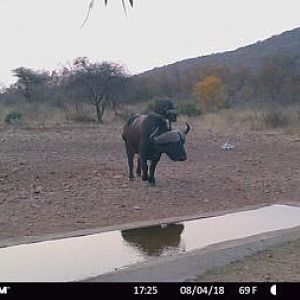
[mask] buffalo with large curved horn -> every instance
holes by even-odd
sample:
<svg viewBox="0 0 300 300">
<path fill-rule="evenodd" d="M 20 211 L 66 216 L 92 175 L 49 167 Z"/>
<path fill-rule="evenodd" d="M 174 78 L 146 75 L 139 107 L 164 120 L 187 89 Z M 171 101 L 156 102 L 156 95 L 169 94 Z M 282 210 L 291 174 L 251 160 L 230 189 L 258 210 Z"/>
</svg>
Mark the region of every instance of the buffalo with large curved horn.
<svg viewBox="0 0 300 300">
<path fill-rule="evenodd" d="M 152 184 L 155 184 L 155 180 L 154 175 L 156 166 L 160 159 L 162 154 L 166 153 L 168 157 L 175 161 L 185 161 L 187 157 L 184 146 L 186 140 L 186 136 L 190 130 L 190 124 L 186 123 L 186 130 L 170 130 L 165 118 L 157 114 L 153 113 L 146 115 L 138 115 L 131 117 L 124 127 L 122 137 L 125 143 L 127 158 L 128 158 L 129 172 L 129 179 L 133 179 L 134 155 L 138 153 L 137 168 L 136 172 L 138 176 L 142 174 L 142 181 L 148 181 Z M 150 161 L 149 171 L 147 161 Z"/>
</svg>

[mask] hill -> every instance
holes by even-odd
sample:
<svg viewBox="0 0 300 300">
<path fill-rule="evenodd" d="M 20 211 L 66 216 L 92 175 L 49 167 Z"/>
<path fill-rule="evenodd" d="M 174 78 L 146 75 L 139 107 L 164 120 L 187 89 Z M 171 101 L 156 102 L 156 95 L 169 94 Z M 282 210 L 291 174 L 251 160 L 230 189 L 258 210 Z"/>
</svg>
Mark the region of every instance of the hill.
<svg viewBox="0 0 300 300">
<path fill-rule="evenodd" d="M 300 27 L 290 31 L 287 31 L 281 34 L 273 36 L 263 41 L 259 41 L 254 44 L 242 47 L 232 51 L 230 51 L 192 58 L 187 59 L 148 71 L 144 72 L 139 76 L 147 76 L 163 72 L 170 72 L 174 70 L 185 72 L 192 68 L 199 67 L 202 65 L 213 64 L 224 64 L 233 68 L 237 68 L 243 66 L 255 70 L 257 70 L 264 60 L 269 57 L 280 55 L 291 55 L 299 54 L 300 50 Z"/>
<path fill-rule="evenodd" d="M 187 59 L 148 71 L 141 74 L 137 75 L 137 80 L 143 85 L 142 90 L 149 96 L 163 95 L 171 97 L 182 98 L 190 97 L 195 83 L 209 75 L 213 75 L 221 77 L 230 90 L 240 90 L 247 84 L 247 90 L 260 89 L 257 85 L 262 84 L 271 88 L 270 85 L 280 85 L 283 90 L 290 88 L 294 90 L 296 84 L 299 89 L 300 87 L 300 28 L 296 28 L 251 45 L 239 48 L 236 50 Z M 283 95 L 293 101 L 295 97 Z M 290 80 L 288 83 L 286 75 Z M 234 97 L 232 92 L 229 94 Z"/>
</svg>

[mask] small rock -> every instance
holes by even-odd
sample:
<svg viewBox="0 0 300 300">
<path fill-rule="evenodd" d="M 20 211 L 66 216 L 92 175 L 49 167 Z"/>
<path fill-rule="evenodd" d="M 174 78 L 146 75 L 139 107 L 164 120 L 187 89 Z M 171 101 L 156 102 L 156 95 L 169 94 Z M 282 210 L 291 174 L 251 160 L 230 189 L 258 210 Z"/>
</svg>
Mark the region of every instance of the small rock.
<svg viewBox="0 0 300 300">
<path fill-rule="evenodd" d="M 234 148 L 233 144 L 232 144 L 228 142 L 227 142 L 223 144 L 221 148 L 224 150 L 232 150 Z"/>
<path fill-rule="evenodd" d="M 133 208 L 137 210 L 141 210 L 142 209 L 138 206 L 134 206 Z"/>
</svg>

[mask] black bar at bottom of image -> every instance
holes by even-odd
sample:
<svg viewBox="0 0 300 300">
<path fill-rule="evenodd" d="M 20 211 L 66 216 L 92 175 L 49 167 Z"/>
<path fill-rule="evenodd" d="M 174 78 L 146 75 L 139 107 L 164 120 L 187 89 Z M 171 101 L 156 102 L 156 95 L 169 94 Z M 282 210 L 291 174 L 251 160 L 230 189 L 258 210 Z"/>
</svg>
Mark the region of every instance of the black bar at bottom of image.
<svg viewBox="0 0 300 300">
<path fill-rule="evenodd" d="M 39 298 L 44 296 L 55 297 L 62 295 L 81 297 L 91 296 L 104 297 L 124 297 L 132 299 L 168 299 L 169 296 L 173 299 L 221 299 L 227 297 L 231 299 L 261 299 L 287 299 L 292 296 L 298 298 L 300 297 L 300 283 L 275 283 L 248 282 L 240 283 L 213 283 L 209 282 L 183 283 L 111 283 L 54 283 L 0 283 L 0 299 L 15 298 L 35 297 Z"/>
</svg>

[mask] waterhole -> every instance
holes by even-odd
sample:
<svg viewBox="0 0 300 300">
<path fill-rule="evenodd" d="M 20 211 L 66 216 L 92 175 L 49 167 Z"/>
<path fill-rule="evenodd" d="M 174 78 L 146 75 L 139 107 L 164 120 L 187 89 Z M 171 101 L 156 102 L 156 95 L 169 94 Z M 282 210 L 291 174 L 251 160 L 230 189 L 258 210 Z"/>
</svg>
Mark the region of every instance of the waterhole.
<svg viewBox="0 0 300 300">
<path fill-rule="evenodd" d="M 76 281 L 118 270 L 143 261 L 154 260 L 159 256 L 178 255 L 213 244 L 277 230 L 291 228 L 300 225 L 300 207 L 296 207 L 284 205 L 272 205 L 253 210 L 236 212 L 220 216 L 196 219 L 189 221 L 173 224 L 166 224 L 120 231 L 112 231 L 89 235 L 13 246 L 0 249 L 0 282 L 17 281 L 33 282 L 44 281 Z"/>
</svg>

